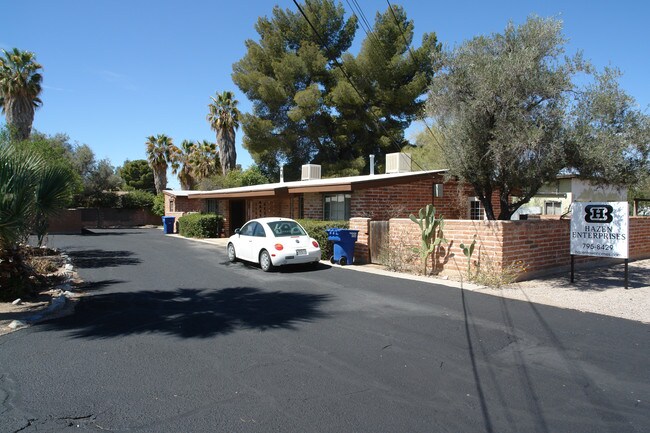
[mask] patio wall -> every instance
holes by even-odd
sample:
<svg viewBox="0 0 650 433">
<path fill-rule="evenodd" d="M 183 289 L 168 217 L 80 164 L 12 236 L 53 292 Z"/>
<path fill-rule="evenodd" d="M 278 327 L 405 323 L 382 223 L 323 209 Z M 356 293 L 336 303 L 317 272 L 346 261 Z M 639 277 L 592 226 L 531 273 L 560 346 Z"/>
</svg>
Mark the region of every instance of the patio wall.
<svg viewBox="0 0 650 433">
<path fill-rule="evenodd" d="M 160 217 L 155 215 L 148 210 L 136 209 L 88 208 L 90 209 L 67 209 L 61 212 L 57 216 L 50 218 L 48 229 L 49 233 L 54 234 L 62 234 L 66 233 L 71 234 L 81 233 L 83 228 L 135 227 L 147 225 L 161 225 L 162 221 Z"/>
<path fill-rule="evenodd" d="M 448 241 L 448 245 L 442 248 L 440 256 L 436 257 L 438 270 L 442 267 L 441 275 L 456 275 L 464 270 L 467 262 L 459 244 L 470 244 L 476 234 L 476 247 L 472 257 L 473 267 L 480 260 L 491 260 L 494 265 L 502 267 L 509 266 L 519 260 L 526 268 L 526 273 L 522 275 L 522 279 L 553 272 L 570 265 L 570 242 L 569 238 L 570 220 L 481 221 L 465 220 L 445 220 L 444 236 Z M 420 234 L 419 227 L 408 219 L 390 219 L 389 250 L 394 254 L 399 253 L 404 255 L 404 260 L 408 260 L 414 270 L 419 270 L 423 267 L 417 254 L 410 253 L 411 248 L 420 246 Z M 630 237 L 629 250 L 630 260 L 650 258 L 650 217 L 630 217 L 629 231 Z M 355 259 L 361 262 L 368 262 L 368 219 L 355 218 L 350 221 L 350 227 L 360 230 L 358 242 L 355 249 Z M 601 260 L 600 257 L 575 257 L 578 263 Z"/>
</svg>

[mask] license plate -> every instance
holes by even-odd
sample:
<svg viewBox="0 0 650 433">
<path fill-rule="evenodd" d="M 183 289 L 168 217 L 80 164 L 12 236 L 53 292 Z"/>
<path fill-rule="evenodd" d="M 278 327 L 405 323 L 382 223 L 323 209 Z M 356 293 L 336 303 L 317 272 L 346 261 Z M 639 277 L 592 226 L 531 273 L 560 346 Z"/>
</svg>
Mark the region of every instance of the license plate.
<svg viewBox="0 0 650 433">
<path fill-rule="evenodd" d="M 298 256 L 305 255 L 307 254 L 306 249 L 297 249 L 296 251 L 296 255 Z"/>
</svg>

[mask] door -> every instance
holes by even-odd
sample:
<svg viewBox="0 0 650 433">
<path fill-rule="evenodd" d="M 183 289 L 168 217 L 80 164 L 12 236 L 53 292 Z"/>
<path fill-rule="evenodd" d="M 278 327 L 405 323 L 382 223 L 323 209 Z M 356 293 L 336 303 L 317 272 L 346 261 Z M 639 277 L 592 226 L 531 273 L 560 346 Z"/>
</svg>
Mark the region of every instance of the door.
<svg viewBox="0 0 650 433">
<path fill-rule="evenodd" d="M 230 200 L 229 220 L 230 222 L 230 231 L 229 235 L 233 234 L 236 228 L 241 228 L 246 221 L 245 214 L 245 200 Z"/>
<path fill-rule="evenodd" d="M 256 228 L 259 224 L 253 221 L 254 222 L 250 222 L 242 227 L 237 238 L 235 246 L 237 254 L 237 256 L 245 260 L 251 261 L 255 261 L 258 259 L 252 254 L 254 239 L 255 241 L 254 234 Z"/>
<path fill-rule="evenodd" d="M 369 246 L 370 262 L 372 263 L 385 265 L 388 263 L 389 245 L 389 221 L 370 221 L 369 230 Z"/>
</svg>

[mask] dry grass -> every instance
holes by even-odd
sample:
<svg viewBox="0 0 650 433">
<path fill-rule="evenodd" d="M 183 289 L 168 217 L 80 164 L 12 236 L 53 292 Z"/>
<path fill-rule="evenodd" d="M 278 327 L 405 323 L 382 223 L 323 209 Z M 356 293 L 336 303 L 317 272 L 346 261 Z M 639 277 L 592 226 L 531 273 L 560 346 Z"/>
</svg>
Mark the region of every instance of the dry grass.
<svg viewBox="0 0 650 433">
<path fill-rule="evenodd" d="M 472 279 L 474 283 L 493 288 L 499 288 L 516 282 L 522 274 L 526 272 L 527 266 L 523 261 L 519 260 L 513 262 L 507 265 L 502 267 L 501 264 L 488 255 L 481 255 L 478 268 L 476 273 Z"/>
</svg>

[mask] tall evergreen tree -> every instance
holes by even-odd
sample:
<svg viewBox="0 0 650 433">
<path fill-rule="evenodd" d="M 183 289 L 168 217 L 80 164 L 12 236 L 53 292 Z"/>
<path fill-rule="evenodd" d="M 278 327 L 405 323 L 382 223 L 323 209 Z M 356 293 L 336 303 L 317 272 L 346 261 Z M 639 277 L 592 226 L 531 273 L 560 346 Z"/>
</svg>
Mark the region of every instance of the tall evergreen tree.
<svg viewBox="0 0 650 433">
<path fill-rule="evenodd" d="M 271 18 L 260 17 L 255 27 L 260 37 L 259 41 L 246 40 L 247 54 L 233 66 L 233 80 L 254 104 L 254 112 L 242 116 L 243 144 L 264 173 L 273 178 L 277 178 L 280 163 L 286 165 L 285 176 L 289 179 L 296 175 L 301 164 L 311 161 L 323 146 L 332 146 L 333 114 L 326 104 L 327 97 L 336 84 L 332 71 L 338 59 L 351 45 L 357 25 L 356 16 L 345 21 L 343 7 L 330 0 L 308 0 L 302 7 L 309 20 L 316 28 L 318 36 L 301 14 L 275 6 Z"/>
<path fill-rule="evenodd" d="M 334 142 L 336 147 L 323 147 L 316 160 L 326 166 L 337 161 L 364 158 L 367 167 L 367 154 L 379 155 L 398 151 L 409 142 L 404 138 L 404 131 L 413 121 L 422 116 L 425 101 L 424 97 L 435 70 L 430 56 L 440 51 L 441 47 L 434 33 L 424 35 L 421 46 L 416 49 L 412 48 L 414 25 L 400 6 L 394 6 L 381 13 L 376 14 L 374 26 L 363 42 L 359 54 L 355 57 L 348 53 L 343 55 L 343 69 L 334 70 L 337 84 L 329 97 L 336 114 Z M 347 73 L 355 87 L 364 98 L 359 96 L 342 72 Z"/>
<path fill-rule="evenodd" d="M 121 168 L 118 169 L 117 173 L 123 180 L 126 187 L 136 190 L 142 190 L 150 192 L 155 192 L 155 187 L 153 171 L 150 166 L 147 160 L 141 159 L 131 161 L 127 159 Z"/>
<path fill-rule="evenodd" d="M 298 175 L 300 165 L 311 162 L 321 163 L 326 174 L 357 174 L 367 167 L 367 153 L 385 153 L 406 144 L 402 132 L 421 111 L 422 99 L 433 73 L 429 55 L 431 51 L 440 50 L 435 35 L 425 35 L 420 49 L 409 52 L 413 36 L 413 25 L 400 6 L 377 15 L 375 23 L 358 56 L 345 54 L 352 44 L 358 21 L 355 15 L 346 20 L 343 6 L 330 0 L 308 0 L 300 7 L 305 14 L 275 7 L 271 18 L 261 17 L 256 26 L 260 41 L 246 41 L 247 53 L 233 68 L 233 80 L 254 104 L 254 112 L 243 116 L 244 145 L 265 174 L 276 178 L 280 164 L 286 165 L 285 177 L 292 179 Z"/>
</svg>

